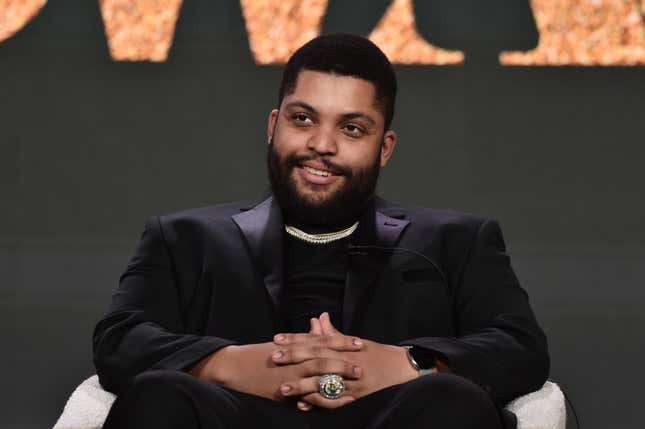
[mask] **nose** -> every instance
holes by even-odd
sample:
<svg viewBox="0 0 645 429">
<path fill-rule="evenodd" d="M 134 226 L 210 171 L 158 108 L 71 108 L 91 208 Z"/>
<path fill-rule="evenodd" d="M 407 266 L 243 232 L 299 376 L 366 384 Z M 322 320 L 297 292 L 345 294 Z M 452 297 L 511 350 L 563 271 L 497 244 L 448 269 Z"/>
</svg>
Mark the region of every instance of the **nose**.
<svg viewBox="0 0 645 429">
<path fill-rule="evenodd" d="M 337 146 L 336 137 L 334 134 L 334 130 L 321 127 L 320 126 L 307 142 L 307 148 L 315 152 L 320 155 L 334 155 L 337 151 Z"/>
</svg>

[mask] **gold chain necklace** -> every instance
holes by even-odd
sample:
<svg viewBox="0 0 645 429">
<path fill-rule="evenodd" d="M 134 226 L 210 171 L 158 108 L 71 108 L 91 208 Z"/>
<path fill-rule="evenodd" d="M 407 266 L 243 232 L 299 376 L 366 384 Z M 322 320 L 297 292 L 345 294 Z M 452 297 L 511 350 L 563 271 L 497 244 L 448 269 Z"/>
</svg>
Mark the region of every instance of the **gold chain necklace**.
<svg viewBox="0 0 645 429">
<path fill-rule="evenodd" d="M 289 225 L 285 225 L 285 230 L 289 235 L 306 242 L 313 244 L 326 244 L 346 237 L 352 234 L 357 229 L 359 221 L 349 227 L 340 231 L 318 234 L 310 234 L 295 227 Z"/>
</svg>

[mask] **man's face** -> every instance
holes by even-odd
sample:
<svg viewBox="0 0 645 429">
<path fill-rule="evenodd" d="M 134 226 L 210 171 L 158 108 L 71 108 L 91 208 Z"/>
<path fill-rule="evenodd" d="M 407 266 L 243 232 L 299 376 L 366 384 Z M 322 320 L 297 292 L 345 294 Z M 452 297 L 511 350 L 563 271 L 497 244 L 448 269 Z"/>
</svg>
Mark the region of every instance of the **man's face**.
<svg viewBox="0 0 645 429">
<path fill-rule="evenodd" d="M 314 226 L 332 225 L 355 220 L 373 194 L 380 169 L 387 164 L 396 142 L 396 135 L 392 130 L 384 131 L 384 115 L 375 105 L 375 89 L 372 83 L 358 78 L 306 70 L 299 73 L 294 92 L 284 97 L 279 110 L 273 110 L 269 117 L 268 132 L 270 143 L 268 158 L 269 173 L 273 189 L 283 210 L 298 222 Z"/>
</svg>

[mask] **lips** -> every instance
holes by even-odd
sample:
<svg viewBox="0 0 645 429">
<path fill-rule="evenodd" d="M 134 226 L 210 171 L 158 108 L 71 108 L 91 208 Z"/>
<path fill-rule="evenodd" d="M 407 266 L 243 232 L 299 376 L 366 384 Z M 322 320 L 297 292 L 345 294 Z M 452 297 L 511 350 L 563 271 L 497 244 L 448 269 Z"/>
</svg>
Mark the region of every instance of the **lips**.
<svg viewBox="0 0 645 429">
<path fill-rule="evenodd" d="M 334 175 L 331 172 L 323 170 L 315 169 L 311 167 L 307 166 L 303 166 L 302 168 L 309 173 L 312 174 L 323 177 L 328 177 Z"/>
<path fill-rule="evenodd" d="M 300 175 L 306 182 L 317 185 L 324 185 L 329 184 L 338 180 L 341 176 L 330 170 L 320 165 L 307 162 L 297 167 L 297 170 Z"/>
<path fill-rule="evenodd" d="M 304 169 L 308 172 L 322 177 L 326 177 L 334 175 L 341 175 L 337 172 L 332 169 L 328 168 L 325 164 L 317 162 L 312 161 L 308 161 L 303 163 L 299 166 Z"/>
</svg>

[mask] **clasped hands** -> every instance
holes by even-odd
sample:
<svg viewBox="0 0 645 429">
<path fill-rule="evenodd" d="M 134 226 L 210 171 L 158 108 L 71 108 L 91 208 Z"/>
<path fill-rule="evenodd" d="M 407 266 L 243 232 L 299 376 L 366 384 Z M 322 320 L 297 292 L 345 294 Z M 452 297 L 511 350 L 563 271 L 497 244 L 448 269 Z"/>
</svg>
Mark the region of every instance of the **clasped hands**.
<svg viewBox="0 0 645 429">
<path fill-rule="evenodd" d="M 351 336 L 342 335 L 331 323 L 328 313 L 322 313 L 319 318 L 312 318 L 310 332 L 305 334 L 281 333 L 274 336 L 274 344 L 276 348 L 271 357 L 272 362 L 279 367 L 291 366 L 296 370 L 293 377 L 282 382 L 279 388 L 279 394 L 286 398 L 298 398 L 297 407 L 305 412 L 315 406 L 323 408 L 336 408 L 347 404 L 356 399 L 387 387 L 405 382 L 418 377 L 418 373 L 409 363 L 406 350 L 399 346 L 387 345 Z M 345 390 L 344 395 L 337 399 L 327 399 L 318 393 L 320 376 L 329 373 L 338 374 L 344 378 Z"/>
<path fill-rule="evenodd" d="M 295 399 L 299 409 L 306 411 L 315 406 L 323 408 L 337 408 L 376 391 L 417 378 L 418 373 L 409 362 L 406 348 L 384 344 L 341 334 L 331 323 L 328 313 L 322 313 L 320 317 L 310 319 L 311 328 L 309 333 L 279 333 L 274 336 L 274 342 L 226 346 L 206 357 L 189 369 L 190 373 L 205 381 L 216 383 L 228 388 L 278 401 Z M 320 376 L 331 372 L 344 378 L 345 392 L 339 399 L 327 399 L 318 393 Z"/>
</svg>

